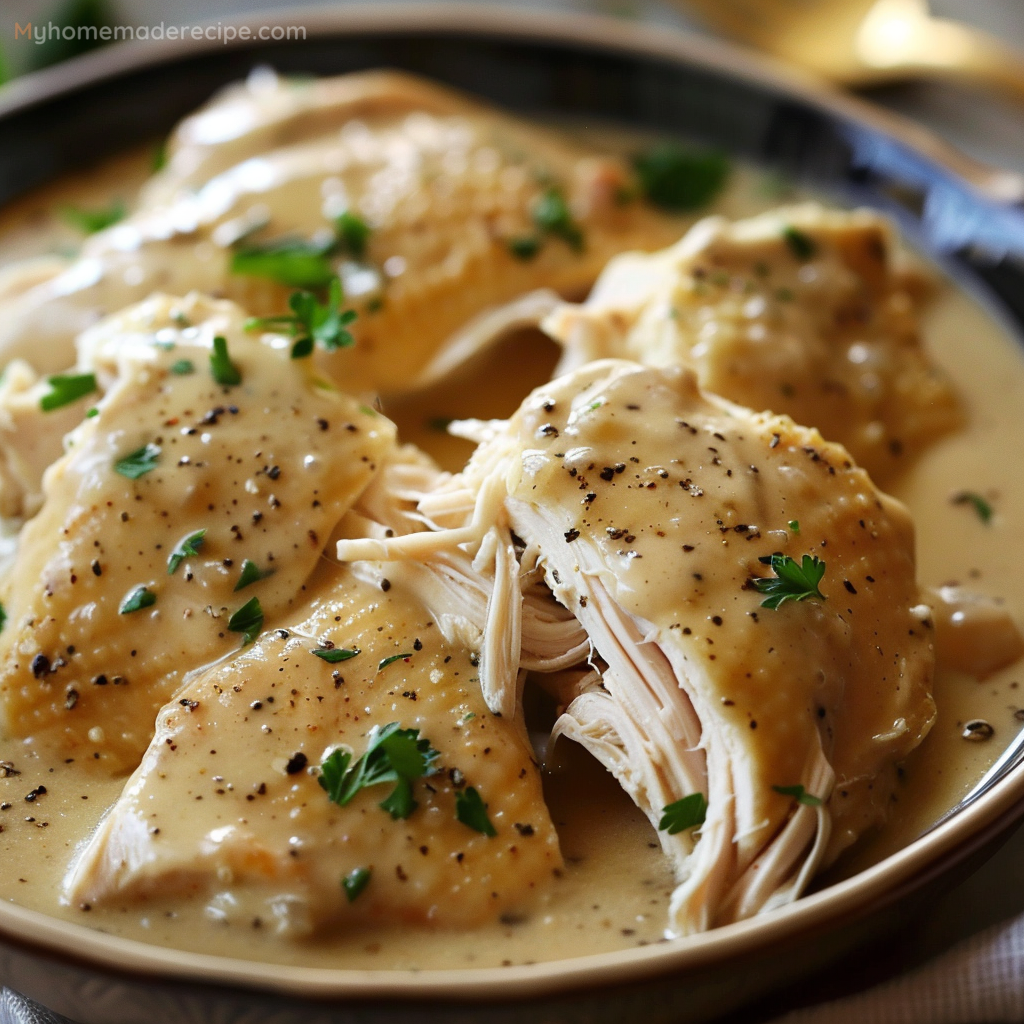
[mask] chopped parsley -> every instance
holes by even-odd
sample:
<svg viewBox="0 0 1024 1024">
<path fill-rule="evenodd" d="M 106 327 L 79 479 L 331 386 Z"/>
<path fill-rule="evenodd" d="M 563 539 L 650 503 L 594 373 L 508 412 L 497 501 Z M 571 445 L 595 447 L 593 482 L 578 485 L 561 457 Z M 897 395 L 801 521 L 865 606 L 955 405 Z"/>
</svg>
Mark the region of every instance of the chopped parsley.
<svg viewBox="0 0 1024 1024">
<path fill-rule="evenodd" d="M 153 606 L 157 599 L 156 594 L 149 590 L 145 585 L 137 587 L 126 596 L 119 608 L 119 613 L 123 615 L 132 613 Z"/>
<path fill-rule="evenodd" d="M 372 876 L 372 869 L 368 867 L 358 867 L 342 878 L 342 887 L 349 903 L 353 902 L 360 896 L 367 886 Z"/>
<path fill-rule="evenodd" d="M 751 582 L 755 590 L 768 597 L 760 604 L 766 608 L 777 609 L 788 600 L 800 601 L 810 599 L 825 600 L 818 587 L 827 565 L 815 556 L 804 555 L 800 563 L 788 555 L 775 554 L 758 558 L 760 562 L 770 566 L 776 575 L 769 578 L 755 578 Z"/>
<path fill-rule="evenodd" d="M 96 377 L 93 373 L 70 375 L 54 375 L 46 378 L 51 391 L 41 397 L 40 402 L 40 407 L 43 412 L 49 412 L 74 402 L 83 397 L 96 391 L 97 387 Z"/>
<path fill-rule="evenodd" d="M 248 559 L 244 559 L 241 569 L 240 577 L 234 588 L 234 592 L 238 592 L 252 584 L 260 581 L 274 574 L 274 569 L 262 570 L 255 563 Z"/>
<path fill-rule="evenodd" d="M 823 803 L 823 799 L 808 793 L 802 785 L 798 785 L 788 786 L 773 786 L 772 789 L 778 794 L 792 798 L 802 805 L 813 807 L 820 807 Z"/>
<path fill-rule="evenodd" d="M 538 237 L 531 235 L 511 237 L 507 242 L 507 248 L 512 256 L 524 262 L 529 261 L 536 257 L 541 247 L 541 242 Z"/>
<path fill-rule="evenodd" d="M 702 792 L 696 792 L 665 806 L 658 826 L 659 830 L 667 831 L 671 835 L 694 828 L 704 823 L 707 810 L 707 800 Z"/>
<path fill-rule="evenodd" d="M 483 801 L 476 789 L 470 785 L 464 789 L 456 792 L 456 816 L 458 821 L 470 828 L 489 837 L 494 837 L 498 834 L 487 814 L 487 806 Z"/>
<path fill-rule="evenodd" d="M 396 661 L 412 657 L 411 652 L 406 652 L 393 655 L 385 658 L 380 661 L 378 667 L 378 671 L 379 671 Z"/>
<path fill-rule="evenodd" d="M 227 626 L 229 631 L 243 633 L 242 645 L 245 646 L 253 642 L 262 630 L 264 621 L 264 615 L 258 597 L 253 597 L 230 616 Z"/>
<path fill-rule="evenodd" d="M 129 479 L 137 479 L 155 468 L 161 455 L 161 449 L 157 444 L 149 443 L 115 462 L 114 468 L 117 473 Z"/>
<path fill-rule="evenodd" d="M 962 505 L 971 504 L 982 523 L 987 524 L 991 521 L 994 513 L 993 507 L 986 499 L 976 492 L 963 491 L 954 495 L 951 500 L 953 504 Z"/>
<path fill-rule="evenodd" d="M 154 173 L 161 171 L 166 167 L 168 161 L 167 146 L 166 140 L 162 140 L 154 146 L 151 159 L 151 171 Z"/>
<path fill-rule="evenodd" d="M 357 259 L 361 259 L 365 255 L 367 244 L 371 230 L 362 218 L 350 211 L 346 211 L 335 219 L 335 224 L 338 247 Z"/>
<path fill-rule="evenodd" d="M 311 653 L 315 656 L 328 663 L 333 664 L 339 663 L 348 660 L 357 656 L 360 652 L 358 648 L 349 649 L 333 647 L 335 648 L 321 648 L 312 650 Z"/>
<path fill-rule="evenodd" d="M 210 354 L 210 365 L 212 376 L 217 383 L 226 386 L 238 385 L 241 381 L 241 375 L 237 367 L 231 360 L 228 353 L 226 337 L 218 336 L 213 339 L 213 348 Z"/>
<path fill-rule="evenodd" d="M 188 375 L 195 372 L 195 365 L 190 359 L 180 359 L 173 363 L 169 368 L 171 373 L 177 375 Z"/>
<path fill-rule="evenodd" d="M 800 534 L 800 525 L 798 520 L 790 520 L 787 525 L 791 531 L 795 534 Z"/>
<path fill-rule="evenodd" d="M 562 192 L 557 187 L 549 187 L 538 199 L 533 208 L 533 221 L 539 229 L 564 240 L 573 251 L 580 252 L 583 247 L 583 235 L 580 228 L 573 219 L 567 202 Z"/>
<path fill-rule="evenodd" d="M 330 282 L 326 303 L 320 303 L 312 293 L 301 291 L 293 293 L 288 300 L 292 313 L 274 317 L 249 319 L 246 324 L 247 331 L 261 328 L 284 330 L 296 339 L 292 346 L 291 357 L 295 359 L 309 356 L 317 343 L 329 352 L 354 344 L 353 336 L 347 328 L 357 317 L 355 310 L 341 308 L 343 294 L 340 280 L 335 276 Z"/>
<path fill-rule="evenodd" d="M 352 753 L 339 748 L 332 752 L 321 765 L 319 783 L 334 803 L 344 807 L 363 789 L 380 784 L 395 783 L 395 789 L 378 805 L 396 819 L 408 818 L 418 805 L 413 796 L 412 787 L 415 780 L 433 775 L 436 770 L 434 764 L 439 755 L 426 738 L 422 738 L 418 729 L 402 729 L 398 723 L 390 723 L 382 728 L 375 726 L 369 733 L 367 751 L 352 763 Z"/>
<path fill-rule="evenodd" d="M 238 248 L 232 255 L 231 270 L 234 274 L 267 278 L 289 287 L 318 289 L 327 286 L 334 276 L 330 255 L 336 245 L 333 239 L 322 242 L 315 242 L 298 239 L 285 239 L 258 245 L 254 244 Z"/>
<path fill-rule="evenodd" d="M 93 407 L 86 411 L 85 417 L 86 419 L 93 418 L 99 415 L 99 408 Z"/>
<path fill-rule="evenodd" d="M 805 233 L 792 226 L 786 226 L 783 231 L 782 236 L 794 256 L 799 260 L 804 262 L 812 258 L 818 250 L 814 240 Z"/>
<path fill-rule="evenodd" d="M 126 209 L 123 203 L 118 201 L 105 208 L 87 209 L 71 205 L 63 206 L 62 211 L 62 216 L 67 223 L 84 234 L 91 234 L 96 233 L 122 220 L 126 214 Z"/>
<path fill-rule="evenodd" d="M 197 555 L 205 539 L 206 529 L 200 529 L 180 540 L 168 558 L 168 575 L 173 575 L 179 567 L 182 561 L 189 557 Z"/>
<path fill-rule="evenodd" d="M 729 161 L 719 153 L 690 150 L 676 143 L 667 142 L 655 145 L 634 157 L 633 163 L 643 194 L 650 203 L 665 210 L 676 212 L 691 211 L 708 205 L 722 189 L 730 171 Z"/>
<path fill-rule="evenodd" d="M 0 605 L 0 631 L 2 631 L 5 625 L 7 618 L 6 610 L 1 602 Z"/>
</svg>

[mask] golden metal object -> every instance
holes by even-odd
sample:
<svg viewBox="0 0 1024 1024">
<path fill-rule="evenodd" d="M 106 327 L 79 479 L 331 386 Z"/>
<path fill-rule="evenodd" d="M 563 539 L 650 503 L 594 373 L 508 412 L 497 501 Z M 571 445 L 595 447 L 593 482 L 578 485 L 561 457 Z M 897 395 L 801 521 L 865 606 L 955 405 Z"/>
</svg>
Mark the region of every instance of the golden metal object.
<svg viewBox="0 0 1024 1024">
<path fill-rule="evenodd" d="M 704 21 L 721 32 L 844 85 L 856 87 L 882 84 L 908 78 L 938 78 L 995 89 L 1024 99 L 1024 56 L 991 35 L 957 22 L 931 16 L 926 0 L 685 0 Z"/>
</svg>

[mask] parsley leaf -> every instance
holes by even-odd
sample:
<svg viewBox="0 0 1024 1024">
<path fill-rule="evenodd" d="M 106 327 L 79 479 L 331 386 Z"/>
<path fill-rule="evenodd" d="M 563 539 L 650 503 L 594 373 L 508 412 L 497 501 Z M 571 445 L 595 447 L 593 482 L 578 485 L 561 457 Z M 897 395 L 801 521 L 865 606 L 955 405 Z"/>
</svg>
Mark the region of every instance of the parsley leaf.
<svg viewBox="0 0 1024 1024">
<path fill-rule="evenodd" d="M 788 786 L 773 786 L 772 789 L 781 795 L 791 797 L 804 806 L 816 807 L 820 806 L 824 803 L 822 799 L 807 792 L 802 784 Z"/>
<path fill-rule="evenodd" d="M 800 525 L 798 520 L 790 520 L 787 524 L 790 529 L 796 534 L 800 534 Z"/>
<path fill-rule="evenodd" d="M 47 382 L 52 390 L 40 398 L 40 407 L 43 412 L 49 412 L 75 401 L 97 390 L 97 383 L 94 373 L 72 375 L 54 375 L 47 378 Z"/>
<path fill-rule="evenodd" d="M 188 557 L 197 555 L 204 541 L 206 528 L 194 532 L 180 540 L 168 558 L 168 575 L 173 575 L 179 567 L 182 561 Z"/>
<path fill-rule="evenodd" d="M 372 876 L 372 869 L 368 867 L 358 867 L 342 878 L 342 887 L 349 903 L 354 902 L 364 891 Z"/>
<path fill-rule="evenodd" d="M 412 657 L 412 652 L 406 652 L 393 655 L 385 658 L 380 661 L 378 667 L 378 672 L 394 662 L 403 659 Z"/>
<path fill-rule="evenodd" d="M 294 359 L 310 356 L 316 342 L 329 352 L 354 344 L 353 336 L 347 328 L 358 316 L 353 309 L 341 310 L 343 295 L 340 280 L 336 277 L 331 280 L 326 303 L 320 303 L 312 293 L 300 291 L 293 293 L 288 300 L 293 314 L 264 318 L 253 318 L 246 322 L 246 330 L 265 328 L 285 330 L 296 338 L 290 356 Z"/>
<path fill-rule="evenodd" d="M 117 473 L 129 479 L 137 479 L 155 468 L 161 454 L 161 448 L 157 445 L 149 443 L 115 462 L 114 468 Z"/>
<path fill-rule="evenodd" d="M 132 613 L 154 605 L 157 599 L 156 594 L 149 590 L 145 585 L 137 587 L 126 596 L 119 608 L 119 613 L 123 615 Z"/>
<path fill-rule="evenodd" d="M 2 631 L 6 622 L 7 618 L 6 610 L 1 602 L 0 605 L 0 631 Z"/>
<path fill-rule="evenodd" d="M 385 783 L 395 783 L 395 790 L 378 805 L 396 819 L 409 817 L 418 805 L 412 794 L 412 784 L 416 779 L 431 776 L 435 771 L 434 762 L 439 755 L 426 738 L 421 738 L 419 729 L 401 729 L 399 723 L 390 723 L 382 728 L 374 727 L 369 734 L 367 750 L 353 764 L 351 753 L 340 749 L 334 750 L 322 764 L 319 782 L 332 801 L 340 806 L 346 806 L 362 789 Z"/>
<path fill-rule="evenodd" d="M 665 806 L 658 826 L 659 830 L 667 831 L 671 835 L 696 827 L 704 823 L 707 810 L 707 800 L 702 792 L 696 792 Z"/>
<path fill-rule="evenodd" d="M 91 210 L 71 205 L 67 205 L 62 208 L 62 216 L 66 222 L 84 234 L 91 234 L 96 233 L 122 220 L 127 213 L 123 203 L 118 201 L 105 208 L 99 208 Z"/>
<path fill-rule="evenodd" d="M 468 785 L 465 789 L 456 792 L 456 814 L 457 820 L 468 827 L 489 837 L 495 837 L 497 832 L 489 818 L 486 805 L 475 788 Z"/>
<path fill-rule="evenodd" d="M 255 563 L 248 559 L 244 558 L 239 579 L 234 588 L 234 592 L 237 592 L 252 584 L 260 581 L 274 574 L 274 569 L 269 569 L 263 572 Z"/>
<path fill-rule="evenodd" d="M 676 143 L 667 142 L 655 145 L 634 157 L 633 164 L 643 193 L 650 203 L 665 210 L 676 212 L 690 211 L 708 205 L 722 189 L 730 170 L 729 160 L 719 153 L 690 150 Z"/>
<path fill-rule="evenodd" d="M 210 365 L 212 376 L 217 383 L 226 386 L 238 385 L 241 381 L 241 375 L 237 367 L 231 360 L 228 353 L 226 337 L 218 336 L 213 339 L 213 348 L 210 354 Z"/>
<path fill-rule="evenodd" d="M 772 578 L 754 578 L 751 582 L 755 590 L 768 597 L 760 604 L 765 608 L 778 609 L 786 600 L 826 599 L 817 588 L 825 572 L 826 564 L 815 556 L 804 555 L 800 563 L 788 555 L 775 553 L 758 559 L 761 563 L 769 565 L 776 575 Z"/>
<path fill-rule="evenodd" d="M 232 254 L 231 271 L 235 274 L 268 278 L 286 286 L 300 288 L 321 288 L 326 286 L 335 275 L 329 257 L 335 245 L 334 240 L 315 242 L 298 239 L 285 239 L 258 245 L 250 245 L 239 248 Z"/>
<path fill-rule="evenodd" d="M 580 252 L 583 247 L 583 235 L 580 228 L 573 219 L 568 205 L 564 196 L 560 190 L 551 186 L 538 199 L 533 208 L 533 221 L 539 229 L 564 240 L 573 251 Z"/>
<path fill-rule="evenodd" d="M 952 503 L 958 505 L 971 504 L 982 523 L 987 524 L 991 521 L 994 513 L 993 507 L 986 499 L 976 492 L 963 491 L 956 494 L 951 498 Z"/>
<path fill-rule="evenodd" d="M 360 652 L 358 648 L 349 649 L 333 647 L 335 648 L 321 648 L 312 650 L 311 653 L 315 656 L 328 663 L 333 664 L 339 663 L 350 659 L 358 655 Z"/>
<path fill-rule="evenodd" d="M 180 359 L 173 363 L 169 369 L 171 374 L 178 375 L 188 375 L 195 372 L 195 365 L 190 359 Z"/>
<path fill-rule="evenodd" d="M 524 262 L 529 261 L 536 257 L 541 247 L 541 240 L 535 236 L 522 236 L 512 237 L 507 240 L 507 248 L 512 256 Z"/>
<path fill-rule="evenodd" d="M 338 242 L 338 247 L 344 250 L 357 259 L 361 259 L 365 255 L 367 244 L 371 231 L 368 225 L 357 215 L 349 211 L 346 211 L 335 219 L 335 224 Z"/>
<path fill-rule="evenodd" d="M 783 231 L 783 238 L 796 258 L 803 262 L 812 258 L 817 250 L 817 246 L 813 239 L 803 232 L 792 226 L 786 226 Z"/>
<path fill-rule="evenodd" d="M 253 597 L 230 616 L 227 626 L 229 631 L 243 633 L 242 645 L 245 646 L 251 643 L 259 634 L 263 630 L 264 616 L 258 597 Z"/>
</svg>

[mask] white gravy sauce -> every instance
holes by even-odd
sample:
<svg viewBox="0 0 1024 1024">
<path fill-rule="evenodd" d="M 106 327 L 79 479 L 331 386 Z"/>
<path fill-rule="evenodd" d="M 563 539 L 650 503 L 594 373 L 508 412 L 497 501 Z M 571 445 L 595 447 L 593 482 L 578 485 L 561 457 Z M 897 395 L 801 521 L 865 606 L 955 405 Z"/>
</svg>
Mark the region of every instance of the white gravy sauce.
<svg viewBox="0 0 1024 1024">
<path fill-rule="evenodd" d="M 156 899 L 87 911 L 60 903 L 61 880 L 76 850 L 120 792 L 124 780 L 91 779 L 73 764 L 55 763 L 34 743 L 0 738 L 0 761 L 12 762 L 19 774 L 0 775 L 0 899 L 56 917 L 146 942 L 249 959 L 323 967 L 414 969 L 497 966 L 577 956 L 661 941 L 673 877 L 649 823 L 604 770 L 586 754 L 563 740 L 546 760 L 545 791 L 567 863 L 546 907 L 524 920 L 506 920 L 467 934 L 390 928 L 283 941 L 265 929 L 230 926 L 206 914 L 204 900 L 165 902 Z M 909 505 L 917 524 L 919 579 L 927 587 L 959 582 L 1005 601 L 1017 623 L 1024 621 L 1024 478 L 1013 455 L 1024 448 L 1024 358 L 1018 346 L 968 294 L 946 282 L 926 317 L 925 334 L 932 356 L 954 379 L 967 411 L 968 426 L 935 445 L 891 490 Z M 884 830 L 859 842 L 828 875 L 835 879 L 868 865 L 909 843 L 969 791 L 1016 734 L 1024 713 L 1024 665 L 1013 665 L 981 682 L 961 673 L 940 669 L 934 686 L 939 715 L 932 733 L 905 763 L 896 812 Z M 444 433 L 439 421 L 455 417 L 508 415 L 530 388 L 548 378 L 557 358 L 554 346 L 535 335 L 519 335 L 513 361 L 499 350 L 480 356 L 442 386 L 389 405 L 385 411 L 398 422 L 401 436 L 424 447 L 449 468 L 459 468 L 471 448 Z M 29 257 L 68 254 L 80 239 L 60 218 L 61 205 L 95 206 L 130 197 L 150 171 L 151 151 L 118 158 L 95 170 L 34 193 L 0 213 L 0 267 Z M 715 209 L 730 216 L 745 216 L 790 198 L 762 174 L 741 170 Z M 993 520 L 984 525 L 969 505 L 951 503 L 951 496 L 966 489 L 983 494 L 995 508 Z M 981 718 L 994 729 L 991 739 L 974 743 L 961 737 L 965 722 Z"/>
</svg>

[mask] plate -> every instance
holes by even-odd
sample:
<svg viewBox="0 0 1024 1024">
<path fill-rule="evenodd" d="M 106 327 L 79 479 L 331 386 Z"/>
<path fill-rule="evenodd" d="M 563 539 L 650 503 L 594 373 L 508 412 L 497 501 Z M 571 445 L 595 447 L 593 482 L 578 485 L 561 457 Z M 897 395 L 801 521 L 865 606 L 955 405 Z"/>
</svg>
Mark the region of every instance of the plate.
<svg viewBox="0 0 1024 1024">
<path fill-rule="evenodd" d="M 376 67 L 400 68 L 438 80 L 530 117 L 671 133 L 765 165 L 843 202 L 873 206 L 891 215 L 914 244 L 987 300 L 991 310 L 1019 336 L 1024 322 L 1024 213 L 998 200 L 999 182 L 913 126 L 719 43 L 611 20 L 432 6 L 288 13 L 288 24 L 305 23 L 306 40 L 227 46 L 217 42 L 130 44 L 113 47 L 15 82 L 0 93 L 0 203 L 90 160 L 152 140 L 224 84 L 244 77 L 254 65 L 269 64 L 284 73 L 334 74 Z M 611 954 L 503 969 L 377 972 L 269 966 L 141 945 L 57 921 L 11 905 L 0 906 L 0 982 L 84 1024 L 141 1024 L 215 1021 L 219 1024 L 395 1024 L 404 1020 L 436 1024 L 645 1020 L 697 1024 L 820 970 L 864 943 L 891 932 L 992 852 L 1024 816 L 1024 773 L 1016 769 L 1021 753 L 1013 748 L 954 812 L 918 840 L 874 867 L 763 917 L 690 938 Z M 0 1020 L 21 1019 L 10 1002 L 0 1005 Z"/>
</svg>

